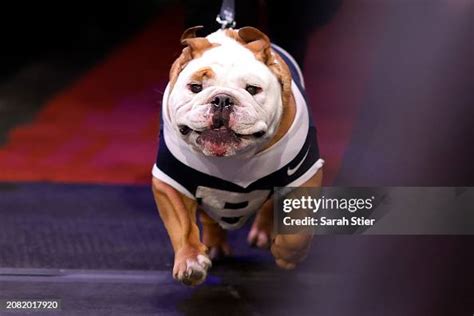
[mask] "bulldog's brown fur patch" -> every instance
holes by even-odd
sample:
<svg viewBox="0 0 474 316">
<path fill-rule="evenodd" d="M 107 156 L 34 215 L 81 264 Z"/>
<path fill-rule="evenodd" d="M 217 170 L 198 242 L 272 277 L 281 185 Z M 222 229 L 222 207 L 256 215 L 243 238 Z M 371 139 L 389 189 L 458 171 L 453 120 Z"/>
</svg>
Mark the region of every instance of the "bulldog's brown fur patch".
<svg viewBox="0 0 474 316">
<path fill-rule="evenodd" d="M 242 44 L 246 44 L 240 36 L 239 37 L 238 30 L 232 29 L 225 29 L 224 31 L 227 36 L 233 39 Z"/>
<path fill-rule="evenodd" d="M 191 76 L 191 80 L 197 82 L 201 82 L 215 77 L 215 74 L 211 67 L 205 67 L 197 71 Z"/>
</svg>

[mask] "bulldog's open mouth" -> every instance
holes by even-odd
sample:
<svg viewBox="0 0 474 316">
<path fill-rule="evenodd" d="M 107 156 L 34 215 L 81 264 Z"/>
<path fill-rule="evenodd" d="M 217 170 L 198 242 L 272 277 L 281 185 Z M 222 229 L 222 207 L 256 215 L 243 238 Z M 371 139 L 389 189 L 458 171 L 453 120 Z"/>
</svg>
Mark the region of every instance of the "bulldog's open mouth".
<svg viewBox="0 0 474 316">
<path fill-rule="evenodd" d="M 196 142 L 199 144 L 208 143 L 212 143 L 218 145 L 223 144 L 227 144 L 238 143 L 241 141 L 238 135 L 234 131 L 229 128 L 223 126 L 216 129 L 209 129 L 199 132 L 199 136 L 197 138 Z"/>
<path fill-rule="evenodd" d="M 219 128 L 209 129 L 200 132 L 198 137 L 196 139 L 197 144 L 203 147 L 205 153 L 215 156 L 224 156 L 231 155 L 234 149 L 238 147 L 241 140 L 237 134 L 228 127 L 223 126 Z"/>
<path fill-rule="evenodd" d="M 205 137 L 205 138 L 214 139 L 217 141 L 220 141 L 228 139 L 233 139 L 233 136 L 237 136 L 239 138 L 245 138 L 252 137 L 259 138 L 265 135 L 265 131 L 260 131 L 250 134 L 240 134 L 227 127 L 223 126 L 219 128 L 210 129 L 198 131 L 199 130 L 194 130 L 189 127 L 185 125 L 179 126 L 179 130 L 182 135 L 187 135 L 191 132 L 194 132 Z"/>
<path fill-rule="evenodd" d="M 196 144 L 204 148 L 210 154 L 214 156 L 224 156 L 231 155 L 232 149 L 238 148 L 242 141 L 243 140 L 247 140 L 251 138 L 261 138 L 265 133 L 265 131 L 261 131 L 250 134 L 241 134 L 237 133 L 227 126 L 222 126 L 218 128 L 211 128 L 199 131 L 191 129 L 188 125 L 179 125 L 179 130 L 182 135 L 187 135 L 194 131 L 198 135 L 196 139 Z"/>
</svg>

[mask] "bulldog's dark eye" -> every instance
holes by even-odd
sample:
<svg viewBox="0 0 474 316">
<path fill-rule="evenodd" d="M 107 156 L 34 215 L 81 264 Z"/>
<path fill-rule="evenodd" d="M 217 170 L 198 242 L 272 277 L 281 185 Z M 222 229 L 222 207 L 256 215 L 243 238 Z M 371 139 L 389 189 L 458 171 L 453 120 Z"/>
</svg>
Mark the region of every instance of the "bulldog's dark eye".
<svg viewBox="0 0 474 316">
<path fill-rule="evenodd" d="M 203 87 L 202 86 L 201 84 L 189 84 L 189 88 L 193 93 L 197 93 L 201 92 Z"/>
<path fill-rule="evenodd" d="M 179 130 L 182 135 L 186 135 L 190 133 L 191 132 L 191 128 L 187 127 L 189 126 L 184 125 L 180 125 L 179 128 Z"/>
<path fill-rule="evenodd" d="M 259 138 L 265 135 L 266 132 L 264 131 L 258 131 L 260 132 L 253 133 L 253 136 L 257 138 Z"/>
<path fill-rule="evenodd" d="M 261 91 L 261 88 L 258 87 L 253 85 L 247 85 L 245 89 L 246 89 L 247 92 L 253 96 L 254 95 L 255 95 Z"/>
</svg>

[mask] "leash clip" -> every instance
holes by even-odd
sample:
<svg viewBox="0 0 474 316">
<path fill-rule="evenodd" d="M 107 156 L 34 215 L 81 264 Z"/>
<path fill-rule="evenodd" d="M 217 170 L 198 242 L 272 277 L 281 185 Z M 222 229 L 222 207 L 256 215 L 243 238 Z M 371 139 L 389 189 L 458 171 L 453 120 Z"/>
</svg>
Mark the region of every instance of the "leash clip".
<svg viewBox="0 0 474 316">
<path fill-rule="evenodd" d="M 220 25 L 221 23 L 221 29 L 234 28 L 235 28 L 236 24 L 235 20 L 234 19 L 234 6 L 235 8 L 234 0 L 223 0 L 221 8 L 220 13 L 217 15 L 216 20 Z"/>
<path fill-rule="evenodd" d="M 222 18 L 221 15 L 217 15 L 216 20 L 220 25 L 221 23 L 221 29 L 234 28 L 235 28 L 236 24 L 237 23 L 233 20 L 227 20 L 226 18 Z"/>
</svg>

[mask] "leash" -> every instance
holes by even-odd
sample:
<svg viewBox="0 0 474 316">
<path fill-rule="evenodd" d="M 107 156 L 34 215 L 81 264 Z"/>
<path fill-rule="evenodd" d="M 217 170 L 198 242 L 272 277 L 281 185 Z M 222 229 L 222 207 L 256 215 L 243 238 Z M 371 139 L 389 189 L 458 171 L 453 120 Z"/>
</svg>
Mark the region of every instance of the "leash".
<svg viewBox="0 0 474 316">
<path fill-rule="evenodd" d="M 216 20 L 220 25 L 221 23 L 221 29 L 233 28 L 237 25 L 234 19 L 235 17 L 235 1 L 233 0 L 223 0 L 222 3 L 221 9 L 219 14 L 217 15 Z"/>
</svg>

